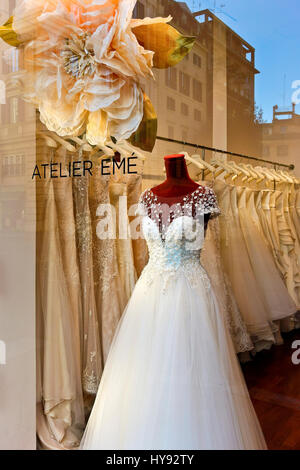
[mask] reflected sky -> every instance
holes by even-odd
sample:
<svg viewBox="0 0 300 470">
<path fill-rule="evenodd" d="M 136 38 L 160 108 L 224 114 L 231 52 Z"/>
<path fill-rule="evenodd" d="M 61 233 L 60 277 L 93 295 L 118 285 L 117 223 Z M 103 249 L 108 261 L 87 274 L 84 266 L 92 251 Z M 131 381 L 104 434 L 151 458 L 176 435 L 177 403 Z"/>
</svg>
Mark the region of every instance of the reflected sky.
<svg viewBox="0 0 300 470">
<path fill-rule="evenodd" d="M 261 73 L 256 78 L 256 99 L 257 105 L 263 108 L 265 120 L 272 121 L 272 111 L 273 105 L 290 106 L 293 94 L 296 90 L 292 88 L 293 82 L 299 81 L 298 89 L 300 86 L 300 61 L 299 56 L 300 34 L 299 22 L 300 10 L 300 0 L 186 0 L 186 2 L 193 11 L 208 8 L 213 10 L 216 5 L 215 14 L 256 49 L 256 66 Z M 300 115 L 300 103 L 295 109 Z"/>
</svg>

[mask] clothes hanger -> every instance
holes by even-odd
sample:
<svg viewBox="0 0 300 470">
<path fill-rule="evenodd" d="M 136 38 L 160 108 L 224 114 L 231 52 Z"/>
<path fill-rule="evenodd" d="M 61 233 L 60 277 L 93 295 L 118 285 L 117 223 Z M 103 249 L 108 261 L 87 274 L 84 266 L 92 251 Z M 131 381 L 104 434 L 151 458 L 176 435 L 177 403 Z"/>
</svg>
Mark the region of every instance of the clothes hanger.
<svg viewBox="0 0 300 470">
<path fill-rule="evenodd" d="M 214 174 L 215 178 L 216 178 L 224 173 L 228 173 L 228 169 L 225 169 L 223 165 L 221 165 L 214 161 L 213 163 L 211 160 L 211 165 L 212 163 L 215 167 L 215 172 Z"/>
<path fill-rule="evenodd" d="M 260 171 L 259 171 L 258 167 L 253 167 L 251 164 L 252 169 L 254 170 L 257 175 L 257 178 L 256 183 L 259 184 L 265 180 L 266 179 L 266 175 L 265 175 Z M 247 166 L 248 168 L 248 165 Z"/>
<path fill-rule="evenodd" d="M 300 180 L 294 175 L 289 173 L 285 170 L 281 170 L 283 174 L 284 174 L 290 178 L 291 178 L 294 184 L 300 184 Z"/>
<path fill-rule="evenodd" d="M 69 142 L 59 136 L 53 132 L 45 132 L 46 135 L 51 137 L 53 139 L 61 146 L 62 146 L 68 150 L 69 152 L 74 153 L 77 151 L 76 147 Z"/>
<path fill-rule="evenodd" d="M 278 170 L 278 171 L 282 176 L 286 178 L 286 181 L 290 183 L 290 184 L 294 184 L 294 180 L 293 179 L 290 175 L 286 174 L 281 170 Z"/>
<path fill-rule="evenodd" d="M 130 152 L 118 143 L 115 143 L 111 141 L 108 144 L 114 152 L 114 153 L 117 152 L 124 158 L 129 158 L 132 156 L 132 152 Z"/>
<path fill-rule="evenodd" d="M 43 139 L 48 147 L 54 148 L 57 149 L 58 147 L 58 145 L 56 141 L 49 136 L 47 134 L 46 136 L 44 132 L 37 132 L 37 135 L 38 137 Z"/>
<path fill-rule="evenodd" d="M 268 174 L 268 173 L 263 170 L 267 168 L 264 168 L 260 166 L 256 166 L 255 169 L 260 175 L 261 178 L 266 179 L 273 182 L 274 181 L 273 176 Z"/>
<path fill-rule="evenodd" d="M 138 149 L 130 144 L 128 141 L 124 140 L 117 143 L 122 147 L 123 147 L 132 154 L 133 154 L 138 158 L 143 161 L 145 161 L 147 157 Z"/>
<path fill-rule="evenodd" d="M 68 137 L 68 140 L 70 140 L 79 145 L 81 149 L 87 152 L 91 152 L 94 150 L 92 146 L 86 141 L 86 137 L 84 135 L 81 139 L 81 137 Z"/>
<path fill-rule="evenodd" d="M 200 169 L 202 174 L 201 179 L 204 180 L 205 170 L 207 168 L 203 163 L 202 161 L 200 162 L 195 159 L 199 156 L 197 155 L 190 156 L 187 152 L 183 152 L 185 156 L 185 160 L 189 163 L 187 163 L 188 166 L 192 164 L 196 166 L 196 167 Z M 198 180 L 200 174 L 200 173 L 199 172 L 196 176 Z"/>
<path fill-rule="evenodd" d="M 243 173 L 246 177 L 250 177 L 250 175 L 249 171 L 245 169 L 239 164 L 238 164 L 234 161 L 229 161 L 228 163 L 233 167 L 235 168 L 239 176 Z"/>
<path fill-rule="evenodd" d="M 245 164 L 245 167 L 247 167 L 251 174 L 251 176 L 248 181 L 249 183 L 253 181 L 257 181 L 261 180 L 262 176 L 262 174 L 257 171 L 251 164 Z"/>
<path fill-rule="evenodd" d="M 194 157 L 195 156 L 188 156 L 190 155 L 186 152 L 181 152 L 179 153 L 184 153 L 185 159 L 191 164 L 193 164 L 198 168 L 203 171 L 205 168 L 201 161 L 201 163 L 197 161 Z"/>
<path fill-rule="evenodd" d="M 264 175 L 266 175 L 266 178 L 274 184 L 274 189 L 276 189 L 276 183 L 280 183 L 280 179 L 275 175 L 271 172 L 270 171 L 268 168 L 259 166 L 258 169 L 263 172 Z"/>
<path fill-rule="evenodd" d="M 215 169 L 211 164 L 207 162 L 202 158 L 200 154 L 194 154 L 189 158 L 198 160 L 199 158 L 199 163 L 205 167 L 204 171 L 207 171 L 213 174 L 214 174 L 215 170 Z"/>
<path fill-rule="evenodd" d="M 278 171 L 273 168 L 269 169 L 269 170 L 274 176 L 278 178 L 278 182 L 281 183 L 286 183 L 288 182 L 286 177 L 281 175 Z"/>
<path fill-rule="evenodd" d="M 211 162 L 211 164 L 215 166 L 216 165 L 219 169 L 215 172 L 215 176 L 218 176 L 225 172 L 224 178 L 225 180 L 232 176 L 233 175 L 237 175 L 237 170 L 235 169 L 230 165 L 228 165 L 228 163 L 218 158 L 214 158 Z"/>
<path fill-rule="evenodd" d="M 228 162 L 227 161 L 227 165 L 231 168 L 234 173 L 231 178 L 233 183 L 242 173 L 242 172 L 238 166 L 232 161 Z"/>
<path fill-rule="evenodd" d="M 258 178 L 258 176 L 256 172 L 253 169 L 252 165 L 248 164 L 248 165 L 244 163 L 240 163 L 239 165 L 244 171 L 248 173 L 249 174 L 245 176 L 242 181 L 245 182 L 247 181 L 249 183 L 254 180 Z"/>
</svg>

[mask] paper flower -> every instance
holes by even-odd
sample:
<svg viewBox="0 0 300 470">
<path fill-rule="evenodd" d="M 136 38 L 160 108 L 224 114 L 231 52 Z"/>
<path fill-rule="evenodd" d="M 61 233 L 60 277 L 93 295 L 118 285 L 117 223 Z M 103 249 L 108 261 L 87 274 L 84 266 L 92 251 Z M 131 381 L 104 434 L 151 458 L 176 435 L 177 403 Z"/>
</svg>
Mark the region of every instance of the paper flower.
<svg viewBox="0 0 300 470">
<path fill-rule="evenodd" d="M 117 140 L 130 139 L 137 145 L 149 149 L 154 146 L 155 136 L 145 140 L 145 123 L 150 119 L 152 134 L 156 134 L 156 117 L 152 106 L 141 87 L 140 81 L 146 77 L 153 77 L 152 66 L 168 67 L 180 61 L 193 45 L 194 39 L 181 36 L 174 28 L 167 24 L 171 18 L 158 18 L 139 20 L 131 19 L 136 0 L 47 0 L 23 0 L 16 7 L 13 20 L 11 18 L 0 30 L 0 37 L 15 47 L 22 45 L 25 59 L 24 96 L 39 109 L 41 121 L 51 130 L 62 136 L 77 136 L 85 133 L 89 143 L 93 145 L 103 145 L 113 137 Z"/>
</svg>

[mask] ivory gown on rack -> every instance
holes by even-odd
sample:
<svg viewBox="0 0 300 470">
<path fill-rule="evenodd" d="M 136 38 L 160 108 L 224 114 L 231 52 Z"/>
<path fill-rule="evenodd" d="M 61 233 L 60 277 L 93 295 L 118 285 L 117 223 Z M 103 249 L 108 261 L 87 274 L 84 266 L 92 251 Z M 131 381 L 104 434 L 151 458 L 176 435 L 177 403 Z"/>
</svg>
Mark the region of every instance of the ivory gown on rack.
<svg viewBox="0 0 300 470">
<path fill-rule="evenodd" d="M 275 342 L 274 333 L 276 327 L 272 324 L 268 314 L 269 313 L 253 270 L 241 228 L 240 224 L 237 200 L 237 187 L 228 185 L 220 180 L 216 180 L 214 186 L 216 192 L 221 205 L 222 217 L 220 217 L 221 233 L 222 233 L 221 246 L 222 256 L 224 268 L 230 280 L 233 291 L 238 305 L 249 333 L 257 351 L 269 347 Z"/>
<path fill-rule="evenodd" d="M 271 321 L 279 320 L 288 317 L 297 311 L 297 307 L 290 296 L 284 283 L 275 265 L 271 252 L 260 227 L 259 219 L 255 207 L 254 197 L 255 193 L 252 189 L 240 187 L 237 188 L 239 217 L 242 231 L 254 274 L 262 293 L 266 307 L 268 310 L 268 315 Z"/>
<path fill-rule="evenodd" d="M 93 165 L 94 171 L 93 176 L 90 180 L 90 204 L 92 215 L 93 251 L 93 262 L 96 306 L 98 314 L 99 331 L 103 362 L 105 363 L 114 334 L 123 311 L 126 305 L 126 299 L 118 268 L 116 240 L 108 234 L 109 227 L 107 217 L 111 220 L 111 229 L 115 230 L 115 222 L 112 216 L 111 211 L 109 190 L 110 176 L 101 174 L 101 163 L 96 155 L 93 159 Z M 95 392 L 96 394 L 99 383 L 97 383 Z"/>
<path fill-rule="evenodd" d="M 271 201 L 272 193 L 270 190 L 262 190 L 257 193 L 256 198 L 256 208 L 264 234 L 272 250 L 273 258 L 280 273 L 283 278 L 285 271 L 281 258 L 281 250 L 279 236 L 279 232 L 277 227 L 277 223 L 275 227 L 273 222 L 277 222 L 276 217 L 272 217 L 271 205 Z"/>
<path fill-rule="evenodd" d="M 207 232 L 203 248 L 201 252 L 201 262 L 209 277 L 217 299 L 219 306 L 227 325 L 237 353 L 243 353 L 252 350 L 254 347 L 236 302 L 228 277 L 225 272 L 222 265 L 220 238 L 220 229 L 219 218 L 216 217 L 209 221 Z M 213 182 L 202 182 L 205 186 L 212 187 Z"/>
<path fill-rule="evenodd" d="M 109 188 L 111 204 L 114 206 L 116 215 L 116 230 L 117 240 L 116 247 L 118 263 L 118 268 L 122 287 L 124 294 L 126 304 L 133 291 L 137 278 L 134 263 L 134 257 L 131 239 L 129 236 L 129 222 L 127 214 L 126 216 L 127 206 L 127 187 L 126 183 L 120 182 L 111 182 Z M 120 233 L 121 229 L 125 233 Z M 125 205 L 120 207 L 120 205 L 124 204 Z"/>
<path fill-rule="evenodd" d="M 286 270 L 284 274 L 286 284 L 289 291 L 298 308 L 300 308 L 300 267 L 298 263 L 300 253 L 298 251 L 298 246 L 292 232 L 292 230 L 286 218 L 286 195 L 281 191 L 274 191 L 274 200 L 273 198 L 274 205 L 273 210 L 274 216 L 276 216 L 279 233 L 279 237 L 282 256 L 282 261 Z"/>
<path fill-rule="evenodd" d="M 211 189 L 200 186 L 197 190 L 183 198 L 171 223 L 161 228 L 159 221 L 159 212 L 164 209 L 150 189 L 141 198 L 142 227 L 149 249 L 149 261 L 137 283 L 121 320 L 108 357 L 94 406 L 81 445 L 81 449 L 265 449 L 266 445 L 245 384 L 230 336 L 207 275 L 200 263 L 201 243 L 192 249 L 188 242 L 191 232 L 203 241 L 203 218 L 195 218 L 193 208 L 197 209 L 198 216 L 208 213 L 217 215 L 219 211 L 214 194 Z"/>
</svg>

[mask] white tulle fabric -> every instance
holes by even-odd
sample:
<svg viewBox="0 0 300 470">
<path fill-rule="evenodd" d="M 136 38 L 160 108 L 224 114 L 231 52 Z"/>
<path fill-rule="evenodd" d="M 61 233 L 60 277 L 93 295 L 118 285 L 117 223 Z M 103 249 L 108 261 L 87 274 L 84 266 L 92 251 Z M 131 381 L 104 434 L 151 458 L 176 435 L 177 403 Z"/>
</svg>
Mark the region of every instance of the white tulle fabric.
<svg viewBox="0 0 300 470">
<path fill-rule="evenodd" d="M 149 247 L 149 262 L 138 282 L 121 320 L 109 354 L 96 399 L 81 445 L 82 450 L 105 449 L 265 449 L 266 445 L 237 360 L 233 345 L 207 276 L 199 262 L 199 252 L 188 251 L 184 242 L 185 230 L 195 220 L 190 216 L 178 216 L 169 225 L 163 239 L 156 221 L 145 214 L 142 218 L 143 231 Z M 204 209 L 204 195 L 200 190 L 193 204 Z M 218 209 L 215 202 L 211 207 L 211 211 L 217 213 Z M 197 230 L 203 230 L 198 223 Z"/>
</svg>

